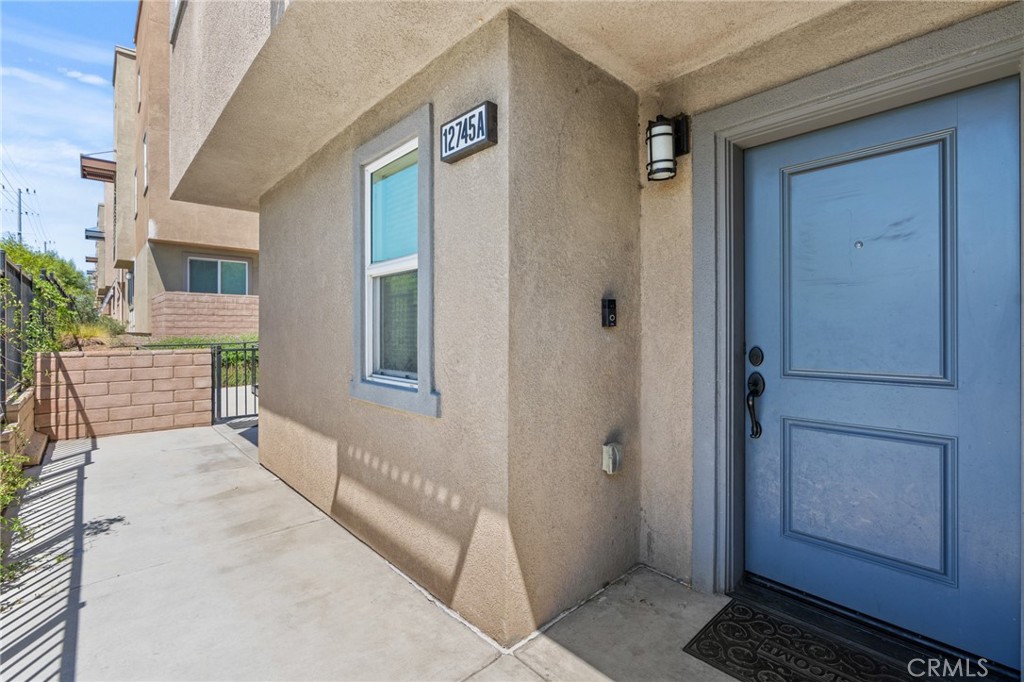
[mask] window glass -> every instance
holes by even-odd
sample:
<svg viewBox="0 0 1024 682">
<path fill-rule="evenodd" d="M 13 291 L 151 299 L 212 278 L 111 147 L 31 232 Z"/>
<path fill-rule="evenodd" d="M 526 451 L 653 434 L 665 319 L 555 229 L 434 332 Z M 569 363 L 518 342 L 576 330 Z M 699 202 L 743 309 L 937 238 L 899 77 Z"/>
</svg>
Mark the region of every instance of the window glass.
<svg viewBox="0 0 1024 682">
<path fill-rule="evenodd" d="M 371 264 L 414 254 L 417 250 L 418 231 L 417 226 L 418 204 L 418 150 L 414 150 L 371 174 Z"/>
<path fill-rule="evenodd" d="M 393 373 L 414 379 L 417 371 L 417 271 L 409 271 L 377 278 L 380 316 L 379 359 L 379 370 L 383 373 Z"/>
<path fill-rule="evenodd" d="M 217 261 L 207 260 L 189 259 L 189 291 L 197 293 L 218 293 L 218 265 Z"/>
<path fill-rule="evenodd" d="M 247 293 L 247 264 L 242 262 L 221 261 L 221 294 L 234 294 L 243 295 Z"/>
</svg>

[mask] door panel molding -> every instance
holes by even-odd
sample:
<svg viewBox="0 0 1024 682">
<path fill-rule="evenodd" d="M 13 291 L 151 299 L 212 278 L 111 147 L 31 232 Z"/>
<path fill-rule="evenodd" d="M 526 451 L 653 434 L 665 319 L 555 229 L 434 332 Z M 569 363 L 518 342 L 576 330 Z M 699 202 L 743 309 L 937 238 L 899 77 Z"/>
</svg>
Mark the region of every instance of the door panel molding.
<svg viewBox="0 0 1024 682">
<path fill-rule="evenodd" d="M 934 133 L 896 140 L 877 146 L 831 156 L 782 168 L 780 205 L 782 209 L 782 376 L 891 384 L 924 385 L 955 387 L 956 354 L 956 187 L 955 130 L 942 130 Z M 794 200 L 794 183 L 818 172 L 847 171 L 858 164 L 896 161 L 901 153 L 934 151 L 938 159 L 924 158 L 925 162 L 902 168 L 902 172 L 923 177 L 930 171 L 934 172 L 934 188 L 935 196 L 922 197 L 919 203 L 923 213 L 934 207 L 939 228 L 934 264 L 939 277 L 933 292 L 934 301 L 916 301 L 918 309 L 932 308 L 936 328 L 934 356 L 919 359 L 909 350 L 898 360 L 903 364 L 927 359 L 929 367 L 907 372 L 902 368 L 882 368 L 869 366 L 885 355 L 880 348 L 871 348 L 871 340 L 858 335 L 858 329 L 864 328 L 865 320 L 849 316 L 850 310 L 835 313 L 829 320 L 844 331 L 850 352 L 832 351 L 854 361 L 854 353 L 861 356 L 859 369 L 823 366 L 823 359 L 798 362 L 793 340 L 800 338 L 800 324 L 796 330 L 799 285 L 794 283 L 794 255 L 801 242 L 794 234 L 794 210 L 798 216 L 800 211 Z M 919 244 L 905 242 L 902 255 L 912 258 L 920 255 Z M 909 301 L 903 301 L 902 310 L 891 310 L 893 320 L 910 319 L 899 313 L 910 313 Z M 905 225 L 876 238 L 902 241 L 899 229 L 907 229 Z M 827 308 L 809 312 L 808 317 L 818 317 L 831 311 Z M 833 263 L 822 262 L 826 269 Z"/>
<path fill-rule="evenodd" d="M 782 417 L 782 536 L 899 570 L 955 587 L 957 583 L 957 439 L 939 434 L 919 433 L 835 422 Z M 921 529 L 906 525 L 906 518 L 927 519 L 929 510 L 915 510 L 911 500 L 905 499 L 904 515 L 892 518 L 884 514 L 873 520 L 874 524 L 891 524 L 883 534 L 892 546 L 885 548 L 870 547 L 851 538 L 829 537 L 827 529 L 815 529 L 794 519 L 794 495 L 800 493 L 793 470 L 800 468 L 794 461 L 794 445 L 798 444 L 800 432 L 813 437 L 867 439 L 900 446 L 906 459 L 908 454 L 921 459 L 918 466 L 927 467 L 935 477 L 933 498 L 927 502 L 938 502 L 941 522 L 933 528 Z M 853 513 L 851 509 L 832 509 L 833 514 Z M 864 472 L 870 472 L 873 468 L 865 466 Z"/>
<path fill-rule="evenodd" d="M 693 445 L 693 588 L 706 592 L 725 592 L 735 587 L 743 575 L 743 490 L 744 486 L 742 393 L 744 347 L 743 150 L 1020 73 L 1024 56 L 1024 38 L 1019 29 L 1024 21 L 1024 6 L 1017 3 L 705 113 L 693 117 L 693 342 L 694 346 Z"/>
</svg>

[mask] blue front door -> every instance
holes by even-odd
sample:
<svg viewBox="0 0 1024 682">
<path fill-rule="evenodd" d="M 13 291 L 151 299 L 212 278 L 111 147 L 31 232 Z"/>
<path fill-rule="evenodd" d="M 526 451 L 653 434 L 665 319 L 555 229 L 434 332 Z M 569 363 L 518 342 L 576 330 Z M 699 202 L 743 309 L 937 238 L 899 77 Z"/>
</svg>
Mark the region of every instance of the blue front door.
<svg viewBox="0 0 1024 682">
<path fill-rule="evenodd" d="M 1013 668 L 1020 663 L 1021 412 L 1019 80 L 1008 79 L 746 151 L 745 157 L 746 349 L 760 348 L 764 357 L 759 366 L 747 358 L 746 373 L 760 372 L 765 391 L 752 401 L 762 433 L 753 439 L 748 415 L 746 447 L 745 558 L 746 571 Z"/>
</svg>

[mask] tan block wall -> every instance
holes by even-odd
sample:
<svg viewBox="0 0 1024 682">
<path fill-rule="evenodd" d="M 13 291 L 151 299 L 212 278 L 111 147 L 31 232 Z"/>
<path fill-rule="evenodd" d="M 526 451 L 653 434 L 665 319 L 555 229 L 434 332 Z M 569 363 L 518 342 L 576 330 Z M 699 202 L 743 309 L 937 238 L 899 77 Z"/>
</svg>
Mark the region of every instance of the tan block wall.
<svg viewBox="0 0 1024 682">
<path fill-rule="evenodd" d="M 23 452 L 28 441 L 35 429 L 34 410 L 34 401 L 31 389 L 23 392 L 15 398 L 8 400 L 4 407 L 6 425 L 0 437 L 0 450 L 7 452 Z"/>
<path fill-rule="evenodd" d="M 35 429 L 56 440 L 168 429 L 211 424 L 211 352 L 207 349 L 179 349 L 175 350 L 113 350 L 95 353 L 72 352 L 40 354 L 37 360 L 35 387 Z"/>
<path fill-rule="evenodd" d="M 163 292 L 153 297 L 151 311 L 151 331 L 154 338 L 173 336 L 254 334 L 258 332 L 259 312 L 259 296 L 200 294 L 184 292 Z"/>
</svg>

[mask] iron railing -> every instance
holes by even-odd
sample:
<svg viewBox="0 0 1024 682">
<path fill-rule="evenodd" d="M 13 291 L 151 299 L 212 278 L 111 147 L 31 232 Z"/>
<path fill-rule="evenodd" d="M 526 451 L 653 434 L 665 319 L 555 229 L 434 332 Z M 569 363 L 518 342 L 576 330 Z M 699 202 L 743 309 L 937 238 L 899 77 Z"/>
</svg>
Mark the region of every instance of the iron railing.
<svg viewBox="0 0 1024 682">
<path fill-rule="evenodd" d="M 0 395 L 5 399 L 32 384 L 35 363 L 29 348 L 30 339 L 27 327 L 33 315 L 38 315 L 39 326 L 31 334 L 38 343 L 40 333 L 48 335 L 50 341 L 56 340 L 57 324 L 56 304 L 52 297 L 38 297 L 39 287 L 44 282 L 52 286 L 59 295 L 64 298 L 70 311 L 75 312 L 75 300 L 64 289 L 58 280 L 44 269 L 35 280 L 19 266 L 8 259 L 5 251 L 0 248 L 0 277 L 3 281 L 3 294 L 0 299 Z M 43 305 L 34 305 L 37 298 L 42 301 Z"/>
<path fill-rule="evenodd" d="M 0 361 L 0 395 L 5 401 L 10 392 L 18 392 L 22 389 L 24 367 L 23 358 L 26 351 L 25 325 L 31 313 L 32 305 L 35 296 L 33 278 L 8 259 L 4 251 L 0 249 L 0 275 L 6 282 L 5 293 L 0 304 Z"/>
<path fill-rule="evenodd" d="M 217 344 L 212 347 L 213 393 L 213 421 L 222 421 L 253 417 L 258 415 L 259 362 L 258 351 L 258 344 L 250 343 L 240 344 Z"/>
</svg>

